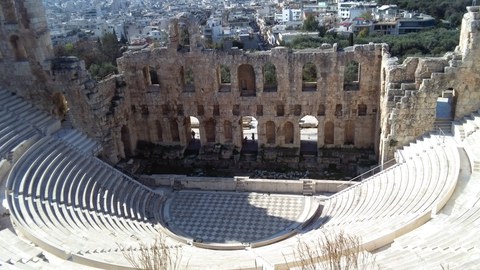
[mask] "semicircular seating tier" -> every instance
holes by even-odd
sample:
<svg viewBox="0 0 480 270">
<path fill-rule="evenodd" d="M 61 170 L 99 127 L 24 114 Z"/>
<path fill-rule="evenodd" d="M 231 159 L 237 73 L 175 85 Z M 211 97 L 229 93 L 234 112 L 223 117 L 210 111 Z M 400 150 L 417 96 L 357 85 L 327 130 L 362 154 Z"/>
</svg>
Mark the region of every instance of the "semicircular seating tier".
<svg viewBox="0 0 480 270">
<path fill-rule="evenodd" d="M 376 261 L 382 269 L 412 269 L 419 265 L 426 269 L 442 268 L 447 269 L 477 269 L 480 262 L 480 249 L 478 245 L 480 238 L 478 227 L 480 220 L 480 174 L 478 165 L 480 160 L 478 155 L 480 148 L 480 115 L 476 112 L 460 121 L 456 122 L 453 127 L 455 137 L 465 151 L 461 151 L 461 172 L 455 192 L 445 207 L 426 224 L 396 239 L 389 248 L 375 252 Z"/>
<path fill-rule="evenodd" d="M 128 267 L 128 262 L 122 257 L 122 249 L 138 250 L 139 242 L 152 243 L 159 231 L 164 232 L 162 208 L 166 197 L 140 184 L 96 158 L 68 145 L 68 140 L 62 140 L 55 136 L 45 136 L 41 133 L 35 133 L 40 134 L 33 145 L 14 163 L 6 184 L 7 201 L 15 228 L 38 247 L 63 259 L 89 266 L 112 268 L 119 266 Z M 297 261 L 294 251 L 299 241 L 314 245 L 314 240 L 324 237 L 325 231 L 344 232 L 361 238 L 364 246 L 371 250 L 387 245 L 399 236 L 417 228 L 426 222 L 444 206 L 455 189 L 460 169 L 460 159 L 456 144 L 450 136 L 429 135 L 424 137 L 397 153 L 397 164 L 373 176 L 326 199 L 321 213 L 310 223 L 296 229 L 296 236 L 266 246 L 252 245 L 243 250 L 232 251 L 212 250 L 182 244 L 174 239 L 167 240 L 183 247 L 183 257 L 190 268 L 208 269 L 254 268 L 259 265 L 280 267 Z M 1 125 L 10 128 L 19 124 L 2 117 Z"/>
</svg>

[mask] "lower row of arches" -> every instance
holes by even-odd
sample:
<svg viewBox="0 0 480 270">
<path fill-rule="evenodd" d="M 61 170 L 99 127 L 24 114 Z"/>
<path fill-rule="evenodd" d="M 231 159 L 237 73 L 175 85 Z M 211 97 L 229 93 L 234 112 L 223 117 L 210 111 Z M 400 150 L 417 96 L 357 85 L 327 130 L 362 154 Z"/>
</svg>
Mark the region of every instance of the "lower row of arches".
<svg viewBox="0 0 480 270">
<path fill-rule="evenodd" d="M 339 129 L 333 121 L 325 121 L 321 123 L 313 116 L 305 116 L 297 123 L 288 121 L 278 124 L 271 120 L 266 121 L 259 125 L 254 116 L 243 116 L 237 124 L 229 120 L 217 121 L 211 118 L 200 122 L 197 117 L 184 117 L 183 122 L 175 119 L 154 120 L 154 127 L 150 126 L 141 133 L 150 133 L 150 138 L 140 138 L 136 135 L 134 140 L 130 130 L 126 125 L 122 127 L 121 138 L 126 153 L 131 153 L 136 141 L 143 140 L 158 144 L 177 144 L 187 146 L 191 144 L 201 145 L 218 143 L 225 144 L 232 144 L 253 151 L 257 150 L 259 145 L 275 147 L 276 146 L 300 146 L 301 149 L 310 150 L 327 145 L 355 145 L 357 126 L 354 120 L 347 120 Z"/>
</svg>

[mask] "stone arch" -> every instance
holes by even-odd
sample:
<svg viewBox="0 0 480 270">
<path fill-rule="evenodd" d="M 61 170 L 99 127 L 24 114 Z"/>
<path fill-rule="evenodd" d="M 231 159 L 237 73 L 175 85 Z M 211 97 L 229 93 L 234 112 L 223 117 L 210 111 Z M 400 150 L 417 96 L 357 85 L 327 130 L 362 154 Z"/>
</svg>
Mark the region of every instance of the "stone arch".
<svg viewBox="0 0 480 270">
<path fill-rule="evenodd" d="M 180 136 L 179 127 L 177 122 L 176 119 L 171 119 L 169 125 L 170 125 L 170 129 L 171 137 L 172 142 L 180 142 Z"/>
<path fill-rule="evenodd" d="M 287 121 L 284 125 L 284 130 L 285 144 L 293 144 L 294 142 L 294 127 L 292 123 L 293 122 Z"/>
<path fill-rule="evenodd" d="M 133 154 L 132 148 L 131 145 L 132 145 L 130 132 L 129 128 L 125 125 L 123 125 L 121 129 L 121 139 L 123 146 L 125 157 L 132 156 Z"/>
<path fill-rule="evenodd" d="M 228 66 L 224 65 L 220 65 L 218 68 L 217 72 L 218 74 L 218 81 L 220 82 L 220 86 L 219 91 L 222 92 L 230 92 L 231 90 L 231 74 L 230 69 Z"/>
<path fill-rule="evenodd" d="M 248 64 L 243 64 L 238 67 L 238 87 L 241 93 L 241 96 L 256 96 L 256 86 L 255 82 L 256 82 L 255 74 L 254 70 L 252 66 Z"/>
<path fill-rule="evenodd" d="M 241 135 L 243 138 L 242 148 L 241 152 L 247 152 L 254 153 L 258 152 L 258 122 L 256 118 L 252 116 L 242 116 L 240 119 L 240 124 L 242 129 L 242 133 Z"/>
<path fill-rule="evenodd" d="M 232 142 L 233 140 L 232 122 L 225 120 L 224 123 L 224 136 L 225 142 Z"/>
<path fill-rule="evenodd" d="M 300 152 L 303 154 L 308 154 L 313 155 L 317 153 L 318 131 L 318 127 L 319 121 L 315 116 L 311 115 L 306 115 L 301 118 L 299 123 L 300 141 Z"/>
<path fill-rule="evenodd" d="M 214 119 L 210 118 L 209 120 L 205 121 L 204 125 L 205 131 L 206 141 L 209 143 L 214 143 L 216 140 L 216 124 Z"/>
<path fill-rule="evenodd" d="M 363 104 L 359 104 L 358 107 L 358 116 L 366 116 L 367 114 L 367 105 L 366 105 L 362 103 Z"/>
<path fill-rule="evenodd" d="M 267 62 L 263 67 L 263 81 L 264 87 L 263 91 L 268 92 L 276 92 L 278 86 L 277 82 L 277 78 L 276 67 L 271 62 Z"/>
<path fill-rule="evenodd" d="M 162 125 L 160 121 L 158 120 L 155 121 L 155 125 L 157 136 L 157 140 L 158 142 L 162 142 L 163 140 L 163 134 Z"/>
<path fill-rule="evenodd" d="M 345 145 L 354 145 L 355 143 L 355 121 L 351 120 L 347 120 L 345 123 L 344 142 Z"/>
<path fill-rule="evenodd" d="M 344 91 L 352 91 L 359 90 L 360 72 L 360 66 L 358 62 L 353 60 L 351 60 L 345 65 L 344 74 Z"/>
<path fill-rule="evenodd" d="M 275 123 L 272 121 L 267 121 L 266 124 L 266 138 L 267 144 L 275 144 L 276 140 L 276 130 Z"/>
<path fill-rule="evenodd" d="M 317 69 L 316 65 L 312 62 L 308 62 L 303 66 L 302 71 L 302 91 L 316 91 L 317 89 L 317 84 L 318 76 Z"/>
<path fill-rule="evenodd" d="M 23 61 L 27 59 L 27 55 L 24 47 L 20 39 L 17 35 L 13 35 L 11 36 L 10 37 L 10 44 L 13 50 L 15 56 L 15 60 L 18 61 Z"/>
<path fill-rule="evenodd" d="M 328 121 L 325 123 L 324 134 L 324 144 L 334 144 L 334 138 L 335 134 L 334 129 L 334 124 L 332 121 Z"/>
</svg>

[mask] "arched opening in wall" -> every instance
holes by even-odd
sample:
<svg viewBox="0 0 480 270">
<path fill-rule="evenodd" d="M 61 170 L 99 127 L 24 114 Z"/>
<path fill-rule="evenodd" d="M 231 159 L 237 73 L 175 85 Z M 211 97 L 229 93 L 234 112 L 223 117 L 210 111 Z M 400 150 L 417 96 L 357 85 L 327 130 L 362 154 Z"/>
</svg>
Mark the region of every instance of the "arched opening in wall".
<svg viewBox="0 0 480 270">
<path fill-rule="evenodd" d="M 155 68 L 150 66 L 147 66 L 143 68 L 142 71 L 144 77 L 144 81 L 146 86 L 153 85 L 159 85 L 159 81 L 157 72 Z"/>
<path fill-rule="evenodd" d="M 205 122 L 205 131 L 206 141 L 209 143 L 215 143 L 216 141 L 216 124 L 215 120 L 211 118 Z"/>
<path fill-rule="evenodd" d="M 345 65 L 344 76 L 344 91 L 354 91 L 359 90 L 360 70 L 360 66 L 358 62 L 354 61 L 350 61 Z"/>
<path fill-rule="evenodd" d="M 23 61 L 27 59 L 27 55 L 24 47 L 20 39 L 17 35 L 12 35 L 10 38 L 10 44 L 14 53 L 16 62 L 17 61 Z"/>
<path fill-rule="evenodd" d="M 158 143 L 163 142 L 163 131 L 161 122 L 158 120 L 156 120 L 155 123 L 156 130 L 157 136 L 157 141 Z"/>
<path fill-rule="evenodd" d="M 292 122 L 287 121 L 284 125 L 283 132 L 284 132 L 285 144 L 293 144 L 294 142 L 294 127 Z"/>
<path fill-rule="evenodd" d="M 133 155 L 133 154 L 131 146 L 131 139 L 130 132 L 128 127 L 124 125 L 121 129 L 121 139 L 123 146 L 125 157 L 129 157 Z"/>
<path fill-rule="evenodd" d="M 441 95 L 437 96 L 436 107 L 436 117 L 434 126 L 436 130 L 441 130 L 445 132 L 451 132 L 451 122 L 454 118 L 455 114 L 455 109 L 457 97 L 457 93 L 453 88 L 449 88 L 449 89 L 442 91 Z"/>
<path fill-rule="evenodd" d="M 355 122 L 352 120 L 347 120 L 345 123 L 344 140 L 344 144 L 347 145 L 354 145 L 355 143 Z"/>
<path fill-rule="evenodd" d="M 201 147 L 200 123 L 200 122 L 198 118 L 193 116 L 189 116 L 184 118 L 184 126 L 185 134 L 188 143 L 184 153 L 185 156 L 194 155 L 198 155 L 199 152 Z"/>
<path fill-rule="evenodd" d="M 180 47 L 179 49 L 183 51 L 190 51 L 190 34 L 188 29 L 188 25 L 184 24 L 185 23 L 180 23 L 179 26 L 179 43 Z"/>
<path fill-rule="evenodd" d="M 302 91 L 317 91 L 317 69 L 315 64 L 311 62 L 307 62 L 303 67 L 302 72 Z"/>
<path fill-rule="evenodd" d="M 266 138 L 267 144 L 275 144 L 276 142 L 276 130 L 275 123 L 272 121 L 267 121 L 266 124 Z"/>
<path fill-rule="evenodd" d="M 187 67 L 184 74 L 184 91 L 187 92 L 193 92 L 195 91 L 194 80 L 194 74 L 192 68 L 188 67 Z"/>
<path fill-rule="evenodd" d="M 150 85 L 159 85 L 159 80 L 157 70 L 153 67 L 150 66 L 149 69 Z"/>
<path fill-rule="evenodd" d="M 242 136 L 243 140 L 242 147 L 242 152 L 247 153 L 254 153 L 258 152 L 258 134 L 257 130 L 258 122 L 255 117 L 251 116 L 242 116 L 240 122 L 241 120 L 242 130 Z"/>
<path fill-rule="evenodd" d="M 277 90 L 277 79 L 276 66 L 269 62 L 265 64 L 263 68 L 263 72 L 264 92 L 276 92 Z"/>
<path fill-rule="evenodd" d="M 170 130 L 171 138 L 172 142 L 180 142 L 180 136 L 178 124 L 176 120 L 177 119 L 174 119 L 170 120 Z"/>
<path fill-rule="evenodd" d="M 335 134 L 334 129 L 334 123 L 330 121 L 328 121 L 325 123 L 324 134 L 324 144 L 334 144 L 334 138 Z"/>
<path fill-rule="evenodd" d="M 231 143 L 233 140 L 233 136 L 232 123 L 230 121 L 226 120 L 224 122 L 224 135 L 225 143 Z"/>
<path fill-rule="evenodd" d="M 320 116 L 325 116 L 325 105 L 321 104 L 320 104 L 317 111 L 317 115 Z"/>
<path fill-rule="evenodd" d="M 255 72 L 252 66 L 248 64 L 243 64 L 238 67 L 238 86 L 242 97 L 243 96 L 256 96 L 256 95 Z"/>
<path fill-rule="evenodd" d="M 317 118 L 311 115 L 307 115 L 300 119 L 299 125 L 300 131 L 300 150 L 301 154 L 308 155 L 317 155 L 318 126 L 318 122 Z"/>
<path fill-rule="evenodd" d="M 5 20 L 5 24 L 12 24 L 17 22 L 17 16 L 15 6 L 15 1 L 13 0 L 4 0 L 0 2 L 4 20 Z"/>
<path fill-rule="evenodd" d="M 65 97 L 62 93 L 57 92 L 52 95 L 52 101 L 54 105 L 54 106 L 52 114 L 58 117 L 63 121 L 68 119 L 67 114 L 69 110 L 68 105 L 68 103 Z"/>
<path fill-rule="evenodd" d="M 231 90 L 231 76 L 230 69 L 228 66 L 224 65 L 220 65 L 217 72 L 218 72 L 218 77 L 220 84 L 219 92 L 230 92 Z"/>
</svg>

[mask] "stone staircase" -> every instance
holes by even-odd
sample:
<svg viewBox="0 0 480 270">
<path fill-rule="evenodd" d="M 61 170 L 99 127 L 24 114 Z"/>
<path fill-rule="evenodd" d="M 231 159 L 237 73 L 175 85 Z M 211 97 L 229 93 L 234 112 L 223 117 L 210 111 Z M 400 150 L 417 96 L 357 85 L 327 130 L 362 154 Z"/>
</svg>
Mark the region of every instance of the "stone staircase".
<svg viewBox="0 0 480 270">
<path fill-rule="evenodd" d="M 304 179 L 303 182 L 303 189 L 302 194 L 305 196 L 310 196 L 314 195 L 315 191 L 315 184 L 312 180 L 308 180 Z"/>
<path fill-rule="evenodd" d="M 434 123 L 434 131 L 438 132 L 442 132 L 446 134 L 451 134 L 452 132 L 452 120 L 450 119 L 439 119 L 437 118 Z"/>
</svg>

